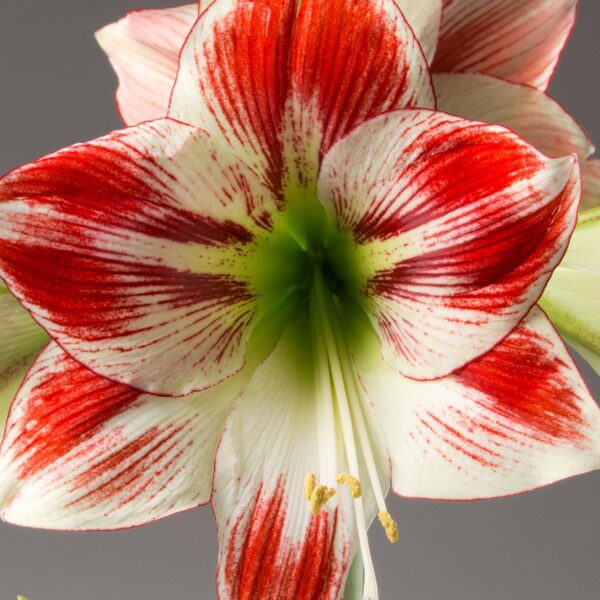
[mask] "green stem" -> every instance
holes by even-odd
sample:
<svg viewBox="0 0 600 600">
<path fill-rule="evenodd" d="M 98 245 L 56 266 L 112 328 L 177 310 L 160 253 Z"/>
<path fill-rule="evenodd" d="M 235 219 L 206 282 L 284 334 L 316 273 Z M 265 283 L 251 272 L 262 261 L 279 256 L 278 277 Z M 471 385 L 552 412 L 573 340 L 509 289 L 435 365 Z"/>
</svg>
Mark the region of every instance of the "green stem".
<svg viewBox="0 0 600 600">
<path fill-rule="evenodd" d="M 364 577 L 362 556 L 360 550 L 358 550 L 350 569 L 347 579 L 343 598 L 346 600 L 362 600 L 363 596 L 363 577 Z"/>
</svg>

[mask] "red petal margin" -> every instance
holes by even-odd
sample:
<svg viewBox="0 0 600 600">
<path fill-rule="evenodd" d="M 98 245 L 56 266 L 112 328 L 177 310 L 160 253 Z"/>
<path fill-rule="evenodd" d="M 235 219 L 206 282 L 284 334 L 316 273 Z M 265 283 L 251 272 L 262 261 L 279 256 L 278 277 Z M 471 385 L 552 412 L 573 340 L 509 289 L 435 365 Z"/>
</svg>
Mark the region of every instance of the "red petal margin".
<svg viewBox="0 0 600 600">
<path fill-rule="evenodd" d="M 0 501 L 3 519 L 17 524 L 54 529 L 112 529 L 138 525 L 206 503 L 210 496 L 215 451 L 227 414 L 228 402 L 214 395 L 194 395 L 176 399 L 155 397 L 99 377 L 72 359 L 52 342 L 34 364 L 12 405 L 0 454 Z"/>
<path fill-rule="evenodd" d="M 288 178 L 296 176 L 301 182 L 314 181 L 320 156 L 334 141 L 368 117 L 388 109 L 409 106 L 434 106 L 433 90 L 425 58 L 394 0 L 305 0 L 301 2 L 294 0 L 216 0 L 202 15 L 183 48 L 169 113 L 173 117 L 226 137 L 266 179 L 273 190 L 281 192 Z"/>
<path fill-rule="evenodd" d="M 325 158 L 319 181 L 320 197 L 342 230 L 350 231 L 359 245 L 366 281 L 362 301 L 379 334 L 385 359 L 407 376 L 426 379 L 444 376 L 492 348 L 517 325 L 539 298 L 550 275 L 564 253 L 576 221 L 580 190 L 579 174 L 575 158 L 547 159 L 505 128 L 466 121 L 440 113 L 413 110 L 392 112 L 368 121 L 338 143 Z"/>
<path fill-rule="evenodd" d="M 502 342 L 491 351 L 450 377 L 432 382 L 386 379 L 383 373 L 365 377 L 368 393 L 378 413 L 392 461 L 394 491 L 405 496 L 444 499 L 472 499 L 496 497 L 524 492 L 569 477 L 600 468 L 600 409 L 591 396 L 558 334 L 540 309 L 534 308 L 525 320 Z"/>
<path fill-rule="evenodd" d="M 242 368 L 245 344 L 255 308 L 253 294 L 245 277 L 232 273 L 234 259 L 245 253 L 258 228 L 267 228 L 275 200 L 242 161 L 223 154 L 220 145 L 195 128 L 166 119 L 137 126 L 86 144 L 76 145 L 11 172 L 0 180 L 0 270 L 7 284 L 32 315 L 71 355 L 99 374 L 147 391 L 175 396 L 212 386 Z"/>
<path fill-rule="evenodd" d="M 442 24 L 437 52 L 431 67 L 433 72 L 478 72 L 496 76 L 518 83 L 529 84 L 542 90 L 546 89 L 553 74 L 561 52 L 575 22 L 577 0 L 445 0 Z"/>
</svg>

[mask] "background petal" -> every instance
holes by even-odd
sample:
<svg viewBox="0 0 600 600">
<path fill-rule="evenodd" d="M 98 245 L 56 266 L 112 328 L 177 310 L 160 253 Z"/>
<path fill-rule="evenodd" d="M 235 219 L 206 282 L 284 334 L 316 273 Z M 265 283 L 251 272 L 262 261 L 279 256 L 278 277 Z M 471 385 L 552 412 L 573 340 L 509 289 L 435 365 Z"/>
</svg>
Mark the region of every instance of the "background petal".
<svg viewBox="0 0 600 600">
<path fill-rule="evenodd" d="M 477 72 L 490 74 L 519 83 L 525 83 L 546 90 L 563 47 L 573 27 L 576 13 L 577 0 L 445 0 L 441 32 L 436 55 L 431 68 L 436 72 Z"/>
<path fill-rule="evenodd" d="M 185 40 L 198 16 L 198 7 L 195 3 L 171 8 L 156 10 L 144 10 L 132 12 L 122 19 L 103 28 L 96 33 L 97 41 L 108 57 L 119 79 L 119 85 L 116 95 L 118 109 L 125 124 L 134 125 L 144 121 L 166 117 L 172 88 L 177 74 L 179 54 Z"/>
</svg>

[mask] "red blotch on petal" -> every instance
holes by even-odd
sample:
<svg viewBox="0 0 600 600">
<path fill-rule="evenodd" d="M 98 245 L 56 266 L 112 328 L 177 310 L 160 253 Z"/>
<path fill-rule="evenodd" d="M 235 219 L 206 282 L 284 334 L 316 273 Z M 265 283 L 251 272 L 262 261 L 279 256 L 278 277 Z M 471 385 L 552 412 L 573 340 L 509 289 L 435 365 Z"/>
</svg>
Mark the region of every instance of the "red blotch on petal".
<svg viewBox="0 0 600 600">
<path fill-rule="evenodd" d="M 285 529 L 289 519 L 298 517 L 287 514 L 286 508 L 288 504 L 285 494 L 285 479 L 281 476 L 273 492 L 267 493 L 261 488 L 258 492 L 252 505 L 230 525 L 229 541 L 225 553 L 224 580 L 228 592 L 227 600 L 319 600 L 338 597 L 343 575 L 348 557 L 347 551 L 341 556 L 336 556 L 333 544 L 335 538 L 338 516 L 338 509 L 331 514 L 324 510 L 317 516 L 313 515 L 301 541 L 293 541 L 286 538 Z"/>
</svg>

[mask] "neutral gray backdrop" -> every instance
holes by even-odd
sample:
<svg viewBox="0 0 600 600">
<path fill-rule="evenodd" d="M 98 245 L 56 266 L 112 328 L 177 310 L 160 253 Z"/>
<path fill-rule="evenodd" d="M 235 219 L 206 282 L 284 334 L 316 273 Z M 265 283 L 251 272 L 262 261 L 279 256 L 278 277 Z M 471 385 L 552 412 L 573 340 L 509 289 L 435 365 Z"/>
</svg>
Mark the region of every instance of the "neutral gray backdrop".
<svg viewBox="0 0 600 600">
<path fill-rule="evenodd" d="M 382 600 L 598 600 L 600 596 L 600 534 L 599 527 L 600 473 L 581 476 L 523 496 L 485 502 L 449 503 L 391 499 L 390 508 L 400 524 L 400 543 L 389 545 L 378 527 L 373 528 L 371 535 Z M 113 102 L 114 76 L 93 38 L 93 31 L 132 9 L 176 4 L 165 0 L 0 0 L 0 172 L 72 143 L 91 139 L 121 126 Z M 207 506 L 142 528 L 122 532 L 77 534 L 45 532 L 0 525 L 0 600 L 13 600 L 18 592 L 33 600 L 212 600 L 215 596 L 216 539 L 211 510 Z M 583 0 L 577 25 L 550 90 L 579 120 L 600 143 L 600 84 L 598 78 L 600 3 Z M 600 390 L 599 380 L 588 368 L 583 369 L 598 399 Z"/>
</svg>

